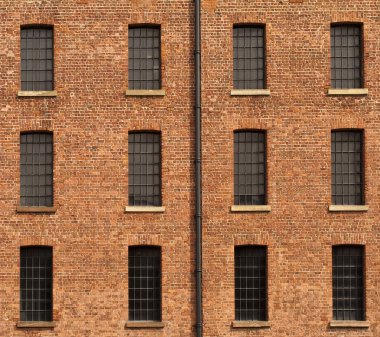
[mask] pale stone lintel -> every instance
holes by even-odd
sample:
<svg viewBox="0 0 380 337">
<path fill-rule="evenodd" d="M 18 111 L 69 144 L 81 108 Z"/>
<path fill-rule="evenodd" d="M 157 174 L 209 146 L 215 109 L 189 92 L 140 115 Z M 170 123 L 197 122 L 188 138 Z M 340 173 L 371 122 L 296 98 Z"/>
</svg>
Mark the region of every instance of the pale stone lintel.
<svg viewBox="0 0 380 337">
<path fill-rule="evenodd" d="M 329 90 L 328 88 L 328 95 L 368 95 L 368 89 L 366 88 L 362 88 L 344 89 L 334 89 L 330 88 Z"/>
<path fill-rule="evenodd" d="M 231 208 L 231 212 L 270 212 L 271 210 L 271 206 L 269 205 L 232 205 Z"/>
<path fill-rule="evenodd" d="M 130 89 L 132 90 L 126 90 L 125 95 L 128 96 L 165 96 L 166 94 L 165 89 L 151 90 L 136 90 Z"/>
<path fill-rule="evenodd" d="M 18 321 L 16 325 L 18 329 L 19 328 L 53 328 L 56 326 L 56 322 L 52 321 Z"/>
<path fill-rule="evenodd" d="M 125 325 L 126 330 L 128 328 L 163 328 L 165 327 L 165 323 L 164 322 L 152 321 L 127 321 Z"/>
<path fill-rule="evenodd" d="M 269 328 L 270 326 L 270 322 L 268 321 L 233 321 L 231 325 L 233 329 L 234 328 Z"/>
<path fill-rule="evenodd" d="M 18 96 L 21 97 L 56 97 L 57 95 L 57 91 L 18 91 Z"/>
<path fill-rule="evenodd" d="M 330 327 L 335 328 L 369 328 L 370 326 L 370 322 L 366 321 L 360 321 L 342 320 L 337 320 L 335 321 L 331 321 L 330 323 Z"/>
<path fill-rule="evenodd" d="M 125 208 L 125 212 L 128 213 L 161 213 L 165 212 L 165 207 L 159 206 L 126 206 Z"/>
<path fill-rule="evenodd" d="M 369 210 L 369 206 L 367 205 L 330 205 L 329 207 L 329 211 L 332 212 L 366 212 Z"/>
<path fill-rule="evenodd" d="M 16 211 L 19 213 L 55 213 L 57 210 L 57 208 L 55 207 L 33 206 L 17 206 L 17 207 Z"/>
<path fill-rule="evenodd" d="M 231 92 L 231 96 L 270 96 L 270 90 L 268 89 L 232 89 Z"/>
</svg>

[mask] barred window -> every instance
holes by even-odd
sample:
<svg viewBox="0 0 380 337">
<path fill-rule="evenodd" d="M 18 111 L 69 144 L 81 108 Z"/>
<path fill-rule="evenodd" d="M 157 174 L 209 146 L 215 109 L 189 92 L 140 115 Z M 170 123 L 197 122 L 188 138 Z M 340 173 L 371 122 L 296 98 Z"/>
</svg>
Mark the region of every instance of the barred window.
<svg viewBox="0 0 380 337">
<path fill-rule="evenodd" d="M 235 320 L 267 320 L 267 249 L 263 246 L 237 246 L 235 249 Z"/>
<path fill-rule="evenodd" d="M 129 48 L 129 89 L 161 89 L 161 63 L 160 30 L 160 26 L 145 26 L 139 27 L 129 26 L 129 36 L 128 40 Z"/>
<path fill-rule="evenodd" d="M 234 70 L 233 74 L 234 84 L 234 88 L 239 89 L 261 89 L 265 88 L 265 76 L 266 78 L 265 69 L 265 30 L 264 26 L 246 26 L 234 26 L 233 31 L 233 50 Z"/>
<path fill-rule="evenodd" d="M 129 285 L 129 320 L 134 321 L 161 321 L 161 247 L 143 246 L 134 246 L 129 248 L 129 275 L 128 279 Z"/>
<path fill-rule="evenodd" d="M 363 86 L 362 55 L 362 29 L 361 25 L 347 24 L 338 24 L 331 27 L 331 84 L 333 88 L 360 88 Z"/>
<path fill-rule="evenodd" d="M 21 134 L 20 155 L 20 169 L 21 175 L 20 180 L 21 194 L 21 206 L 53 206 L 53 135 L 50 133 L 27 133 Z"/>
<path fill-rule="evenodd" d="M 159 133 L 149 132 L 131 132 L 129 135 L 129 148 L 128 152 L 129 160 L 129 206 L 161 206 L 161 138 Z"/>
<path fill-rule="evenodd" d="M 364 179 L 363 174 L 363 133 L 361 130 L 357 131 L 348 130 L 344 131 L 332 131 L 332 203 L 338 205 L 360 205 L 364 203 L 363 183 Z"/>
<path fill-rule="evenodd" d="M 261 205 L 266 204 L 266 136 L 265 131 L 235 131 L 234 136 L 234 205 Z"/>
<path fill-rule="evenodd" d="M 54 86 L 53 70 L 53 28 L 45 26 L 37 27 L 31 26 L 33 27 L 21 27 L 21 90 L 28 91 L 52 91 Z"/>
<path fill-rule="evenodd" d="M 358 246 L 342 245 L 344 246 L 333 246 L 333 316 L 334 320 L 365 320 L 364 299 L 364 247 Z"/>
<path fill-rule="evenodd" d="M 20 317 L 21 321 L 52 321 L 52 247 L 21 247 L 20 276 L 20 299 L 21 303 L 20 308 Z"/>
</svg>

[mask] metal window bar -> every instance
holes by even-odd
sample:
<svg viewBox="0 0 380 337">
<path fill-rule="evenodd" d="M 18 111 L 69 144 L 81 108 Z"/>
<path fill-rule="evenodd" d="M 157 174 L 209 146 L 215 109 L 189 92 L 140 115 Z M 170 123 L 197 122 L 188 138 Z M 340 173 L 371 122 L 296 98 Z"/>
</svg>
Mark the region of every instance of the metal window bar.
<svg viewBox="0 0 380 337">
<path fill-rule="evenodd" d="M 233 29 L 233 56 L 234 68 L 233 72 L 234 88 L 239 89 L 261 89 L 265 88 L 265 38 L 265 28 L 262 26 L 235 26 Z"/>
<path fill-rule="evenodd" d="M 21 247 L 20 276 L 20 317 L 21 321 L 52 321 L 52 247 Z"/>
<path fill-rule="evenodd" d="M 260 246 L 242 246 L 238 247 L 235 247 L 235 319 L 238 320 L 261 320 L 259 321 L 267 320 L 267 252 L 266 247 Z"/>
<path fill-rule="evenodd" d="M 129 144 L 128 148 L 129 162 L 129 205 L 134 206 L 161 206 L 161 137 L 159 133 L 147 132 L 135 132 L 129 134 Z"/>
<path fill-rule="evenodd" d="M 148 27 L 129 27 L 129 35 L 128 39 L 129 49 L 129 71 L 128 80 L 130 89 L 161 89 L 161 57 L 160 34 L 160 27 L 146 26 Z"/>
<path fill-rule="evenodd" d="M 234 205 L 261 205 L 266 204 L 266 138 L 265 131 L 238 131 L 234 133 Z"/>
<path fill-rule="evenodd" d="M 21 134 L 20 155 L 20 202 L 22 206 L 53 206 L 53 135 L 50 133 L 28 133 L 24 134 Z"/>
<path fill-rule="evenodd" d="M 345 24 L 343 25 L 335 25 L 331 27 L 331 84 L 333 88 L 360 88 L 363 86 L 362 57 L 362 33 L 360 25 Z"/>
<path fill-rule="evenodd" d="M 129 285 L 129 320 L 134 321 L 161 321 L 161 251 L 160 247 L 149 247 L 139 246 L 137 247 L 129 247 L 129 275 L 128 279 Z"/>
<path fill-rule="evenodd" d="M 357 246 L 335 246 L 333 249 L 333 316 L 334 320 L 365 320 L 364 299 L 364 251 L 363 247 Z"/>
<path fill-rule="evenodd" d="M 338 205 L 360 205 L 364 203 L 363 183 L 364 179 L 363 174 L 363 131 L 332 131 L 332 147 L 331 151 L 332 155 L 332 203 Z"/>
<path fill-rule="evenodd" d="M 53 74 L 54 70 L 53 63 L 53 27 L 25 27 L 21 29 L 21 90 L 28 91 L 48 91 L 53 90 L 54 84 L 54 78 Z"/>
</svg>

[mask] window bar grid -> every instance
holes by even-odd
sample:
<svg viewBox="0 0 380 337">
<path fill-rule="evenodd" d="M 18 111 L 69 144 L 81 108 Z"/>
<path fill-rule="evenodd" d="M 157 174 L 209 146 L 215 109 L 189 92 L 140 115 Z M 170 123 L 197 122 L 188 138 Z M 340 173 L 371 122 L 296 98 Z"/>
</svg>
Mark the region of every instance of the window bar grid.
<svg viewBox="0 0 380 337">
<path fill-rule="evenodd" d="M 364 299 L 364 251 L 363 247 L 357 246 L 337 246 L 333 248 L 333 316 L 334 320 L 365 320 Z"/>
<path fill-rule="evenodd" d="M 360 205 L 364 203 L 363 182 L 364 182 L 363 171 L 363 131 L 332 131 L 332 203 L 338 205 Z"/>
</svg>

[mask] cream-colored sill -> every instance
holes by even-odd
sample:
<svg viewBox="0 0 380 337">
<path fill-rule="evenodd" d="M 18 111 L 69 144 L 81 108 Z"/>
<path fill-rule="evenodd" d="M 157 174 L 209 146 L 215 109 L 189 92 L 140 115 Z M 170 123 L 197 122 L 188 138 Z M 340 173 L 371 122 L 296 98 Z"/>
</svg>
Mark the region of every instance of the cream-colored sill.
<svg viewBox="0 0 380 337">
<path fill-rule="evenodd" d="M 368 95 L 368 89 L 366 88 L 345 89 L 335 89 L 329 88 L 328 91 L 328 95 Z"/>
<path fill-rule="evenodd" d="M 18 321 L 16 325 L 17 328 L 53 328 L 56 326 L 56 322 L 52 321 Z"/>
<path fill-rule="evenodd" d="M 161 213 L 165 212 L 165 207 L 159 206 L 126 206 L 125 208 L 125 212 L 128 213 Z"/>
<path fill-rule="evenodd" d="M 370 326 L 370 322 L 366 321 L 359 321 L 341 320 L 332 320 L 334 321 L 330 321 L 330 327 L 335 328 L 369 328 Z"/>
<path fill-rule="evenodd" d="M 132 90 L 126 90 L 125 95 L 128 96 L 165 96 L 166 94 L 165 89 L 151 90 L 136 90 L 130 89 Z"/>
<path fill-rule="evenodd" d="M 57 91 L 19 91 L 18 94 L 19 97 L 56 97 L 57 95 Z"/>
<path fill-rule="evenodd" d="M 367 205 L 330 205 L 329 207 L 329 211 L 332 212 L 366 212 L 369 210 L 369 206 Z"/>
<path fill-rule="evenodd" d="M 268 89 L 232 89 L 231 92 L 231 96 L 269 96 L 270 94 L 270 90 Z"/>
<path fill-rule="evenodd" d="M 268 321 L 233 321 L 231 325 L 233 329 L 234 328 L 269 328 L 270 326 L 270 322 Z"/>
<path fill-rule="evenodd" d="M 163 328 L 165 327 L 165 323 L 164 322 L 150 321 L 127 321 L 125 325 L 125 328 Z"/>
<path fill-rule="evenodd" d="M 270 212 L 271 210 L 271 206 L 269 205 L 232 205 L 231 208 L 231 212 Z"/>
<path fill-rule="evenodd" d="M 57 208 L 55 207 L 35 206 L 17 206 L 16 211 L 16 212 L 21 213 L 55 213 L 57 210 Z"/>
</svg>

